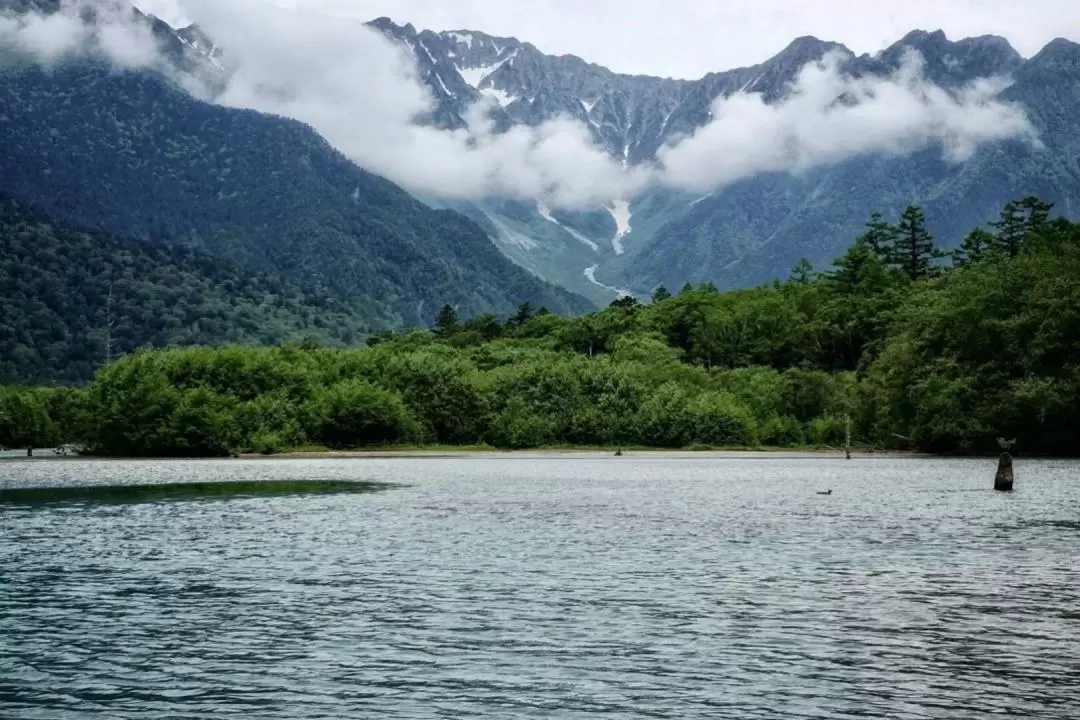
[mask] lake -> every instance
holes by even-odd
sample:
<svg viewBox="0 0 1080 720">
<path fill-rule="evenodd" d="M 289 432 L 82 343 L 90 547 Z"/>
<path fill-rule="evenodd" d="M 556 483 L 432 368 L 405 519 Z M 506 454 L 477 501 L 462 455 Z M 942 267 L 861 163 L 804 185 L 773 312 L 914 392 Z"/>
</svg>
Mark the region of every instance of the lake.
<svg viewBox="0 0 1080 720">
<path fill-rule="evenodd" d="M 0 502 L 0 717 L 65 719 L 346 718 L 985 718 L 998 715 L 1068 720 L 1080 717 L 1080 462 L 1017 460 L 1017 493 L 992 493 L 995 461 L 906 458 L 834 458 L 631 454 L 625 457 L 530 455 L 469 457 L 125 462 L 83 460 L 0 460 L 0 487 L 74 488 L 179 483 L 192 489 L 173 498 L 158 493 L 47 495 Z M 199 483 L 320 480 L 311 491 L 201 495 Z M 376 483 L 343 492 L 339 481 Z"/>
</svg>

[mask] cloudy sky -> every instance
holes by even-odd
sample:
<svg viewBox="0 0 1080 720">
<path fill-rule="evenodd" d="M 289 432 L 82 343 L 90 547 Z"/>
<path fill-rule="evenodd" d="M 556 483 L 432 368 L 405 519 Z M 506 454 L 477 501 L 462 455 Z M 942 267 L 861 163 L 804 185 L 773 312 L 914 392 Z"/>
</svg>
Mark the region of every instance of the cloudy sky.
<svg viewBox="0 0 1080 720">
<path fill-rule="evenodd" d="M 182 0 L 182 11 L 195 20 L 224 48 L 231 67 L 223 87 L 214 86 L 212 102 L 290 117 L 307 123 L 360 165 L 426 197 L 515 197 L 562 208 L 615 207 L 651 187 L 665 186 L 703 194 L 763 172 L 798 172 L 868 154 L 900 155 L 938 146 L 946 159 L 961 163 L 984 144 L 1011 137 L 1039 142 L 1025 110 L 998 97 L 1008 78 L 979 78 L 957 94 L 935 86 L 923 73 L 923 58 L 912 52 L 892 76 L 853 77 L 844 73 L 835 55 L 801 69 L 785 99 L 767 105 L 759 94 L 741 93 L 714 99 L 708 121 L 692 133 L 671 138 L 650 162 L 629 165 L 597 144 L 587 123 L 564 116 L 498 133 L 491 115 L 494 100 L 478 100 L 464 115 L 465 127 L 447 131 L 422 122 L 434 99 L 418 72 L 413 54 L 363 23 L 378 9 L 350 3 L 350 18 L 335 17 L 332 3 L 346 0 L 287 0 L 322 5 L 323 12 L 276 6 L 286 0 Z M 77 4 L 58 14 L 0 17 L 0 45 L 12 45 L 49 63 L 73 53 L 100 52 L 122 67 L 158 66 L 161 60 L 148 27 L 117 6 L 91 26 L 82 22 Z M 626 52 L 609 40 L 590 47 L 566 48 L 600 60 L 599 52 Z M 144 0 L 143 7 L 175 22 L 179 18 L 158 0 Z M 484 24 L 456 16 L 432 24 L 461 29 Z M 665 0 L 672 10 L 693 10 L 690 0 Z M 488 0 L 454 0 L 468 10 Z M 194 91 L 210 94 L 191 77 L 185 79 Z M 627 143 L 633 142 L 633 125 L 621 128 Z M 680 14 L 688 28 L 704 23 Z M 538 21 L 532 29 L 539 33 L 547 27 Z M 574 26 L 587 25 L 587 12 Z M 568 0 L 547 0 L 550 7 Z M 603 9 L 595 0 L 592 14 Z"/>
<path fill-rule="evenodd" d="M 1061 36 L 1080 41 L 1080 0 L 797 0 L 261 0 L 324 13 L 370 19 L 383 15 L 429 29 L 471 29 L 526 39 L 550 54 L 572 53 L 619 71 L 695 78 L 707 72 L 760 62 L 785 47 L 792 38 L 808 34 L 844 43 L 857 52 L 875 52 L 913 29 L 943 29 L 953 38 L 984 34 L 1005 35 L 1026 56 L 1032 55 L 1049 40 Z M 178 0 L 136 0 L 147 10 L 176 21 Z"/>
</svg>

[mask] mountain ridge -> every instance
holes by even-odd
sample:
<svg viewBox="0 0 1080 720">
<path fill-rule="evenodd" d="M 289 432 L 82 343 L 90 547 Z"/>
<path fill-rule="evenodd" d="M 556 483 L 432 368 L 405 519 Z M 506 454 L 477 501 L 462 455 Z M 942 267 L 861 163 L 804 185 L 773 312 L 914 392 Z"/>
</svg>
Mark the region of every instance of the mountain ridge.
<svg viewBox="0 0 1080 720">
<path fill-rule="evenodd" d="M 839 253 L 873 210 L 895 215 L 909 203 L 928 204 L 931 224 L 947 246 L 960 241 L 956 233 L 992 216 L 1007 198 L 1036 191 L 1042 177 L 1055 177 L 1051 195 L 1062 212 L 1071 212 L 1080 194 L 1072 169 L 1069 121 L 1075 108 L 1068 99 L 1035 86 L 1067 82 L 1078 46 L 1068 40 L 1055 41 L 1026 61 L 1004 37 L 979 36 L 952 41 L 941 31 L 915 30 L 874 54 L 855 55 L 845 46 L 808 35 L 799 37 L 761 64 L 707 74 L 696 80 L 618 74 L 575 55 L 546 55 L 529 42 L 468 30 L 431 31 L 381 17 L 369 25 L 412 52 L 420 78 L 435 101 L 424 123 L 454 130 L 466 126 L 465 112 L 480 99 L 488 101 L 497 130 L 539 125 L 557 117 L 571 117 L 587 127 L 596 144 L 627 167 L 651 163 L 673 139 L 692 135 L 710 121 L 715 101 L 742 92 L 760 94 L 768 104 L 784 99 L 805 65 L 837 52 L 844 72 L 853 76 L 890 76 L 914 49 L 923 55 L 923 72 L 928 81 L 954 93 L 979 78 L 1002 76 L 1020 78 L 1000 97 L 1028 105 L 1047 143 L 1043 154 L 1002 141 L 981 149 L 967 162 L 950 164 L 929 150 L 901 156 L 868 155 L 797 173 L 762 173 L 704 194 L 660 188 L 573 213 L 547 207 L 542 201 L 499 197 L 458 200 L 424 196 L 429 206 L 454 210 L 473 220 L 506 256 L 533 274 L 602 303 L 613 298 L 621 287 L 644 296 L 658 283 L 680 285 L 686 281 L 714 281 L 725 286 L 755 284 L 783 276 L 801 256 L 821 266 Z M 213 60 L 217 47 L 194 26 L 173 31 L 183 50 Z"/>
<path fill-rule="evenodd" d="M 429 324 L 443 303 L 453 304 L 464 317 L 489 312 L 506 317 L 525 301 L 560 312 L 581 312 L 592 307 L 588 300 L 546 282 L 502 256 L 479 226 L 458 214 L 431 208 L 389 181 L 359 168 L 307 125 L 291 119 L 211 104 L 193 94 L 176 69 L 211 68 L 218 49 L 193 27 L 178 31 L 133 9 L 131 17 L 149 29 L 172 67 L 120 68 L 95 55 L 76 51 L 43 66 L 17 46 L 0 45 L 0 192 L 81 230 L 175 245 L 249 267 L 342 309 L 356 338 L 388 328 Z M 59 3 L 0 0 L 0 9 L 60 9 Z M 15 247 L 0 243 L 0 254 Z"/>
<path fill-rule="evenodd" d="M 820 266 L 839 254 L 873 210 L 896 216 L 909 203 L 929 205 L 932 225 L 946 246 L 956 245 L 970 226 L 992 218 L 1007 199 L 1040 190 L 1058 203 L 1059 210 L 1070 214 L 1080 199 L 1080 183 L 1052 168 L 1055 154 L 1068 156 L 1068 141 L 1060 131 L 1043 154 L 1002 142 L 980 150 L 968 162 L 950 165 L 929 150 L 902 157 L 867 156 L 800 174 L 761 175 L 733 183 L 703 196 L 676 190 L 653 189 L 629 203 L 634 228 L 620 238 L 623 254 L 601 252 L 588 267 L 588 282 L 628 287 L 642 297 L 658 284 L 715 281 L 727 287 L 754 284 L 781 277 L 803 256 Z M 740 92 L 759 92 L 768 104 L 782 100 L 804 66 L 838 52 L 844 72 L 857 76 L 888 76 L 902 66 L 912 49 L 922 55 L 922 71 L 928 82 L 955 94 L 982 77 L 1005 77 L 1014 80 L 1001 99 L 1024 101 L 1039 127 L 1048 102 L 1032 102 L 1028 89 L 1014 87 L 1036 67 L 1070 68 L 1080 45 L 1062 38 L 1025 59 L 1005 37 L 986 35 L 951 40 L 942 30 L 914 30 L 876 53 L 855 55 L 846 46 L 807 35 L 797 38 L 761 64 L 705 74 L 695 81 L 619 74 L 575 56 L 547 56 L 515 38 L 499 38 L 477 31 L 415 31 L 410 40 L 429 65 L 426 77 L 440 76 L 432 94 L 445 116 L 486 96 L 497 101 L 495 115 L 505 124 L 537 125 L 562 114 L 589 126 L 595 142 L 628 166 L 654 162 L 659 150 L 674 139 L 691 135 L 710 121 L 713 101 Z M 539 234 L 548 230 L 538 210 L 529 222 L 516 213 L 517 226 Z M 466 91 L 447 98 L 443 90 L 462 87 L 463 72 L 479 71 Z M 505 219 L 488 199 L 472 202 L 484 215 Z M 401 27 L 384 18 L 378 28 L 393 39 L 400 39 Z M 1050 193 L 1039 180 L 1040 171 L 1065 180 Z M 494 236 L 505 252 L 521 262 L 521 250 Z M 587 234 L 601 250 L 611 244 L 611 236 Z M 961 187 L 978 199 L 972 208 L 962 207 Z M 833 208 L 816 221 L 809 216 L 817 203 Z M 561 270 L 550 259 L 539 272 L 548 277 Z M 889 188 L 871 195 L 859 192 L 859 187 Z M 989 159 L 1009 156 L 999 168 Z M 752 218 L 742 218 L 745 208 L 755 208 Z M 981 178 L 972 176 L 971 167 L 980 167 Z M 851 202 L 852 187 L 859 202 Z"/>
</svg>

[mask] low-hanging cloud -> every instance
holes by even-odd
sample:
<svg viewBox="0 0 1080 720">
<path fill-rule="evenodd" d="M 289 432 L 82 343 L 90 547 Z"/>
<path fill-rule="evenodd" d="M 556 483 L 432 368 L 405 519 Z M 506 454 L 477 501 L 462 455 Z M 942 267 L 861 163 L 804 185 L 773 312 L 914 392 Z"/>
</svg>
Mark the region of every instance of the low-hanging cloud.
<svg viewBox="0 0 1080 720">
<path fill-rule="evenodd" d="M 89 0 L 64 0 L 59 12 L 45 14 L 33 12 L 22 14 L 0 15 L 0 45 L 11 47 L 45 64 L 52 64 L 71 56 L 85 54 L 102 54 L 117 66 L 124 68 L 146 67 L 158 61 L 158 46 L 147 23 L 137 21 L 130 8 L 120 3 L 106 3 Z"/>
<path fill-rule="evenodd" d="M 226 52 L 232 69 L 228 84 L 218 103 L 288 116 L 309 124 L 360 165 L 424 195 L 465 198 L 501 195 L 543 199 L 557 205 L 601 203 L 641 188 L 646 180 L 645 170 L 628 171 L 593 142 L 586 126 L 566 119 L 556 119 L 536 127 L 519 127 L 497 134 L 487 112 L 492 108 L 480 102 L 466 114 L 467 129 L 441 130 L 419 122 L 433 107 L 433 98 L 419 77 L 412 54 L 363 23 L 260 6 L 254 13 L 252 3 L 191 0 L 184 8 Z"/>
<path fill-rule="evenodd" d="M 996 98 L 1007 83 L 1000 79 L 985 79 L 954 95 L 926 81 L 919 56 L 911 54 L 893 76 L 853 78 L 844 74 L 838 54 L 803 69 L 783 102 L 767 105 L 760 95 L 741 93 L 714 101 L 710 123 L 662 148 L 653 164 L 627 168 L 595 143 L 587 126 L 569 118 L 557 118 L 535 127 L 518 126 L 499 134 L 489 116 L 492 100 L 481 101 L 466 113 L 467 128 L 443 131 L 421 121 L 435 105 L 410 52 L 359 21 L 281 9 L 263 0 L 181 0 L 179 8 L 224 49 L 229 79 L 216 102 L 286 116 L 307 123 L 358 164 L 423 195 L 448 198 L 477 198 L 497 195 L 540 200 L 563 207 L 609 204 L 656 185 L 705 192 L 765 172 L 800 171 L 870 153 L 905 154 L 939 144 L 949 160 L 964 160 L 984 143 L 1012 137 L 1035 137 L 1023 109 Z M 124 67 L 152 64 L 153 42 L 145 25 L 119 15 L 106 15 L 98 29 L 87 29 L 74 14 L 0 19 L 0 41 L 16 44 L 49 62 L 92 46 Z"/>
<path fill-rule="evenodd" d="M 1035 139 L 1035 133 L 1022 107 L 995 99 L 1009 84 L 1002 78 L 982 79 L 954 95 L 925 80 L 923 58 L 913 51 L 908 54 L 897 71 L 889 77 L 849 77 L 840 70 L 845 56 L 835 53 L 802 69 L 785 101 L 768 106 L 759 95 L 742 93 L 714 101 L 711 121 L 690 136 L 660 149 L 661 179 L 668 185 L 705 192 L 764 171 L 797 171 L 840 162 L 859 155 L 874 153 L 896 155 L 909 154 L 939 143 L 948 161 L 966 161 L 983 143 L 1015 137 Z"/>
</svg>

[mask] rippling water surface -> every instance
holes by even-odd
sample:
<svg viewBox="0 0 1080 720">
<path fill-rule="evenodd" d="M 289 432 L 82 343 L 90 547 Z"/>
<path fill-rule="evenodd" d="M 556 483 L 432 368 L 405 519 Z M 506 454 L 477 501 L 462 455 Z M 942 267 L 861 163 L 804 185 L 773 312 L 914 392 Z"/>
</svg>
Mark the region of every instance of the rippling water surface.
<svg viewBox="0 0 1080 720">
<path fill-rule="evenodd" d="M 176 461 L 172 462 L 0 461 L 0 486 L 61 486 L 233 480 L 359 480 L 389 483 L 373 492 L 67 501 L 0 503 L 0 717 L 7 718 L 800 718 L 984 718 L 998 715 L 1069 720 L 1080 718 L 1080 463 L 1018 461 L 1016 494 L 992 493 L 993 461 L 672 457 Z"/>
</svg>

